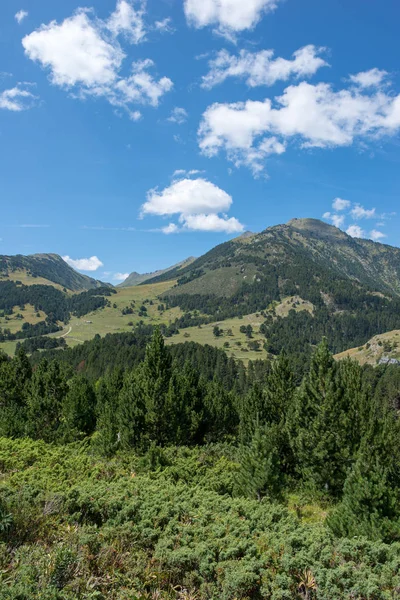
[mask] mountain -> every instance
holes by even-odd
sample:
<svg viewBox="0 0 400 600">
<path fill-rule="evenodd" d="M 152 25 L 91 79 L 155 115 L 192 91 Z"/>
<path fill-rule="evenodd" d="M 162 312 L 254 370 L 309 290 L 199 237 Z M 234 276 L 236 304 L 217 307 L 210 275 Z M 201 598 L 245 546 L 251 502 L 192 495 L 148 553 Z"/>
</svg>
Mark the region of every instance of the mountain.
<svg viewBox="0 0 400 600">
<path fill-rule="evenodd" d="M 142 284 L 153 278 L 161 276 L 172 271 L 176 272 L 185 267 L 189 266 L 192 262 L 196 260 L 194 257 L 190 257 L 172 266 L 165 269 L 156 271 L 151 273 L 141 274 L 133 272 L 120 284 L 116 287 L 130 287 Z"/>
<path fill-rule="evenodd" d="M 20 255 L 10 256 L 0 255 L 0 280 L 8 279 L 13 280 L 20 280 L 25 284 L 32 284 L 36 283 L 45 284 L 55 284 L 72 291 L 76 292 L 105 287 L 111 287 L 111 284 L 107 284 L 77 272 L 71 267 L 57 254 L 36 254 L 26 256 Z"/>
<path fill-rule="evenodd" d="M 273 354 L 279 354 L 284 349 L 297 355 L 300 361 L 307 356 L 308 350 L 326 336 L 333 351 L 338 352 L 363 344 L 376 334 L 400 328 L 400 249 L 368 240 L 352 238 L 337 228 L 315 219 L 294 219 L 285 224 L 270 227 L 260 233 L 232 240 L 216 247 L 178 271 L 174 270 L 152 279 L 146 283 L 177 279 L 176 285 L 162 295 L 162 300 L 170 307 L 179 307 L 186 313 L 177 324 L 179 328 L 197 325 L 205 319 L 222 320 L 236 316 L 262 312 L 267 316 L 261 332 L 266 336 L 266 349 Z M 287 297 L 297 297 L 313 306 L 312 312 L 291 310 L 284 319 L 270 308 Z"/>
<path fill-rule="evenodd" d="M 355 285 L 363 285 L 372 291 L 400 295 L 400 249 L 368 240 L 353 238 L 335 227 L 315 219 L 294 219 L 285 224 L 271 227 L 257 234 L 237 238 L 214 248 L 179 271 L 172 270 L 148 280 L 149 283 L 180 277 L 180 282 L 172 294 L 214 294 L 225 297 L 233 296 L 245 284 L 258 283 L 267 277 L 275 279 L 274 285 L 277 296 L 288 295 L 288 288 L 297 288 L 301 282 L 302 287 L 315 287 L 321 270 L 332 277 L 339 278 L 350 281 Z M 309 281 L 300 281 L 305 275 Z"/>
</svg>

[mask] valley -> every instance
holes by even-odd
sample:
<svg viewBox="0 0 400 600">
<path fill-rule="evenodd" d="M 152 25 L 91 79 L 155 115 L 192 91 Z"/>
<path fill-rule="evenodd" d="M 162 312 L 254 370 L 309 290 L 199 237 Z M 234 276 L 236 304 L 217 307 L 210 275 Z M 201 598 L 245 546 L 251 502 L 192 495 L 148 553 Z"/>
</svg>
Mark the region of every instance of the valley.
<svg viewBox="0 0 400 600">
<path fill-rule="evenodd" d="M 313 219 L 295 219 L 286 224 L 271 227 L 258 234 L 249 233 L 217 246 L 198 258 L 189 258 L 167 269 L 144 275 L 133 272 L 120 286 L 114 287 L 79 274 L 56 255 L 34 255 L 30 257 L 0 257 L 0 289 L 8 294 L 6 304 L 0 305 L 0 329 L 3 333 L 0 348 L 11 356 L 20 340 L 37 335 L 64 340 L 70 348 L 99 336 L 132 332 L 139 325 L 162 326 L 168 346 L 189 341 L 212 346 L 245 363 L 279 355 L 284 348 L 297 361 L 305 359 L 325 335 L 332 350 L 339 357 L 350 355 L 363 362 L 377 363 L 382 357 L 370 339 L 400 328 L 400 249 L 349 236 L 335 227 Z M 13 294 L 24 301 L 12 303 Z M 60 311 L 60 301 L 66 306 Z"/>
</svg>

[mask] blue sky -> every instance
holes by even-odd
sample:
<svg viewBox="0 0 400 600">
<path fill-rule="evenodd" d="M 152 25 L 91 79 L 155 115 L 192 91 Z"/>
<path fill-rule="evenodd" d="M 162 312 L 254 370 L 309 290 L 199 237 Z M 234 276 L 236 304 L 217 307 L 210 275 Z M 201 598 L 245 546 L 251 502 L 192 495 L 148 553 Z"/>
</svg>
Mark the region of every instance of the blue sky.
<svg viewBox="0 0 400 600">
<path fill-rule="evenodd" d="M 88 0 L 84 3 L 77 0 L 9 0 L 0 4 L 0 254 L 57 252 L 86 273 L 115 282 L 131 271 L 148 272 L 201 253 L 245 230 L 257 231 L 296 217 L 323 218 L 356 236 L 364 236 L 399 247 L 400 145 L 399 1 L 287 0 Z"/>
</svg>

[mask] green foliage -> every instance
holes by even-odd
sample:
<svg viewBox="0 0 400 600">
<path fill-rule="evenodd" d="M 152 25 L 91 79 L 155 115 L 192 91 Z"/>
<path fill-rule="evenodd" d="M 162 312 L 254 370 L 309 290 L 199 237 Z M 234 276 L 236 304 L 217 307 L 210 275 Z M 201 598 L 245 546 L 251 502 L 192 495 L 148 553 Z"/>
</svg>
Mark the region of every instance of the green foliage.
<svg viewBox="0 0 400 600">
<path fill-rule="evenodd" d="M 226 458 L 227 447 L 195 449 L 173 448 L 163 451 L 164 457 L 153 447 L 147 464 L 133 455 L 123 455 L 112 461 L 93 458 L 79 445 L 57 447 L 27 440 L 12 441 L 0 438 L 0 460 L 4 476 L 1 489 L 13 514 L 19 512 L 8 542 L 0 545 L 1 597 L 10 600 L 140 599 L 199 600 L 302 599 L 306 588 L 318 600 L 342 600 L 346 598 L 368 598 L 372 600 L 393 600 L 398 596 L 400 544 L 369 541 L 365 537 L 337 539 L 320 523 L 304 523 L 285 508 L 264 498 L 261 502 L 245 498 L 233 498 L 223 489 L 216 491 L 222 473 L 235 475 L 238 467 Z M 22 532 L 33 517 L 36 521 L 33 534 L 20 543 Z"/>
</svg>

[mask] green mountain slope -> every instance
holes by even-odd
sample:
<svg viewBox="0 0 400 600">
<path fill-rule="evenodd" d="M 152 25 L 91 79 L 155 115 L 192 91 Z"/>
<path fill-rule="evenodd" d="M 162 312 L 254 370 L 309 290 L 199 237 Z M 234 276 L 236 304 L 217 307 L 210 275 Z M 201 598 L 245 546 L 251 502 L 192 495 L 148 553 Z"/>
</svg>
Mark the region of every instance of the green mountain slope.
<svg viewBox="0 0 400 600">
<path fill-rule="evenodd" d="M 326 336 L 333 351 L 338 352 L 364 343 L 374 335 L 400 328 L 400 249 L 367 240 L 352 238 L 340 230 L 318 220 L 308 219 L 295 219 L 286 224 L 271 227 L 258 234 L 233 240 L 215 247 L 178 273 L 172 271 L 151 281 L 160 281 L 174 277 L 178 283 L 164 294 L 163 299 L 169 307 L 179 307 L 186 312 L 178 327 L 196 326 L 200 323 L 197 311 L 216 321 L 262 311 L 266 318 L 261 330 L 266 338 L 266 349 L 276 355 L 283 349 L 302 357 L 306 356 L 310 348 Z M 291 311 L 284 317 L 267 309 L 285 298 L 297 296 L 314 307 L 312 313 Z"/>
<path fill-rule="evenodd" d="M 151 273 L 141 274 L 137 272 L 133 272 L 117 287 L 130 287 L 139 285 L 147 282 L 153 279 L 164 275 L 173 271 L 177 272 L 181 269 L 188 266 L 197 259 L 190 257 L 172 266 L 162 270 L 158 270 Z"/>
<path fill-rule="evenodd" d="M 148 281 L 152 282 L 172 279 L 179 276 L 180 281 L 172 294 L 204 294 L 215 293 L 221 296 L 232 296 L 244 284 L 256 283 L 274 272 L 277 282 L 277 293 L 286 293 L 285 288 L 292 287 L 300 284 L 305 270 L 309 281 L 308 287 L 314 287 L 322 270 L 330 276 L 352 281 L 355 285 L 361 285 L 377 292 L 400 295 L 400 249 L 368 240 L 353 238 L 335 227 L 314 219 L 295 219 L 284 225 L 271 227 L 258 234 L 224 243 L 216 247 L 180 271 L 172 270 Z M 217 285 L 217 280 L 224 285 Z"/>
<path fill-rule="evenodd" d="M 54 284 L 75 292 L 83 291 L 102 287 L 110 285 L 81 274 L 77 272 L 71 267 L 57 254 L 36 254 L 27 256 L 20 255 L 10 256 L 0 256 L 0 280 L 20 280 L 25 284 Z"/>
</svg>

